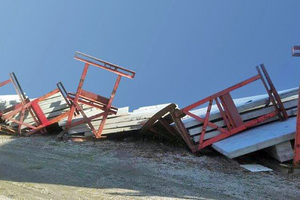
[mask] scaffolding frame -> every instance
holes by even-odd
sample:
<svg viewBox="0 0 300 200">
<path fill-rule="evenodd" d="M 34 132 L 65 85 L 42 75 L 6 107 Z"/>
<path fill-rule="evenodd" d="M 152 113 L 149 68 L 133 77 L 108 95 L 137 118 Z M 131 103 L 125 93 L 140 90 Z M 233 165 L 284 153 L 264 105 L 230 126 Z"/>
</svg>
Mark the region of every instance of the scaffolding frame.
<svg viewBox="0 0 300 200">
<path fill-rule="evenodd" d="M 90 127 L 92 131 L 96 138 L 101 138 L 102 133 L 105 123 L 109 114 L 116 114 L 118 109 L 112 106 L 113 101 L 120 82 L 122 77 L 125 77 L 131 79 L 135 78 L 135 72 L 131 70 L 127 69 L 111 63 L 89 55 L 80 52 L 76 52 L 74 58 L 75 59 L 84 63 L 84 68 L 80 78 L 76 93 L 67 92 L 65 88 L 60 81 L 57 85 L 61 93 L 64 97 L 70 106 L 70 113 L 69 113 L 65 129 L 65 133 L 72 127 L 85 123 Z M 86 78 L 87 73 L 90 66 L 93 66 L 117 74 L 117 77 L 113 89 L 109 98 L 107 98 L 83 89 L 84 82 Z M 102 110 L 102 112 L 88 117 L 81 106 L 78 104 L 83 104 Z M 97 131 L 92 123 L 92 119 L 100 118 L 98 117 L 102 117 L 98 130 Z M 80 114 L 84 118 L 73 123 L 72 121 L 76 114 Z"/>
<path fill-rule="evenodd" d="M 45 114 L 39 104 L 42 101 L 58 93 L 60 89 L 56 89 L 42 96 L 31 101 L 25 94 L 15 74 L 16 73 L 10 73 L 10 79 L 4 82 L 0 86 L 5 85 L 9 83 L 12 83 L 20 99 L 20 103 L 3 110 L 0 112 L 0 116 L 3 120 L 12 122 L 18 124 L 18 133 L 23 134 L 22 130 L 24 125 L 28 129 L 25 135 L 28 136 L 37 132 L 46 133 L 46 127 L 58 122 L 62 119 L 68 116 L 68 112 L 59 115 L 52 119 L 48 120 Z M 25 118 L 26 110 L 31 115 L 34 121 L 34 124 L 29 124 L 24 122 Z M 17 115 L 19 115 L 19 120 L 13 118 Z"/>
<path fill-rule="evenodd" d="M 273 117 L 278 116 L 281 121 L 287 120 L 288 116 L 280 98 L 275 87 L 272 82 L 270 77 L 264 65 L 262 64 L 258 66 L 257 65 L 256 69 L 258 73 L 254 76 L 226 89 L 216 93 L 192 104 L 182 109 L 182 110 L 171 113 L 176 126 L 178 130 L 181 134 L 183 138 L 192 152 L 196 152 L 218 141 L 222 140 L 254 126 Z M 274 111 L 263 115 L 246 122 L 243 121 L 239 112 L 230 94 L 233 91 L 237 89 L 245 86 L 258 80 L 261 80 L 269 96 L 269 101 L 274 105 Z M 181 118 L 187 115 L 195 119 L 203 124 L 198 145 L 193 142 L 190 136 L 181 119 Z M 220 113 L 222 118 L 227 126 L 221 127 L 214 123 L 209 120 L 211 109 L 214 101 L 215 102 Z M 204 118 L 192 113 L 191 110 L 192 110 L 206 103 L 208 103 L 208 105 L 205 116 Z M 206 133 L 206 129 L 208 126 L 218 130 L 220 134 L 204 141 L 204 137 Z"/>
</svg>

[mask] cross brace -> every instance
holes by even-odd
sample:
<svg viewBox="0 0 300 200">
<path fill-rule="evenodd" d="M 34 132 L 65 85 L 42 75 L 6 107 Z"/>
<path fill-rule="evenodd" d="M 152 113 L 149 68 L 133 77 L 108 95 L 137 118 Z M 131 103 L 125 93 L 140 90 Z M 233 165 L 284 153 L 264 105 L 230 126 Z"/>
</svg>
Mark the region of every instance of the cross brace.
<svg viewBox="0 0 300 200">
<path fill-rule="evenodd" d="M 96 138 L 101 138 L 101 136 L 105 123 L 109 114 L 116 114 L 118 109 L 112 106 L 113 101 L 120 82 L 122 77 L 133 79 L 135 75 L 135 72 L 119 66 L 97 58 L 76 51 L 74 59 L 78 60 L 84 63 L 84 67 L 77 89 L 76 93 L 70 93 L 66 91 L 62 83 L 58 83 L 58 87 L 61 93 L 64 97 L 70 106 L 70 111 L 68 117 L 66 126 L 64 131 L 68 131 L 72 127 L 85 123 L 90 127 Z M 117 74 L 116 81 L 114 85 L 113 90 L 109 98 L 104 97 L 82 89 L 87 75 L 88 70 L 90 66 L 93 66 Z M 88 117 L 79 104 L 83 104 L 102 110 L 102 112 Z M 97 131 L 92 123 L 92 119 L 100 118 L 98 117 L 102 117 L 99 127 Z M 84 118 L 73 123 L 72 120 L 76 113 L 81 115 Z"/>
<path fill-rule="evenodd" d="M 2 110 L 0 113 L 0 117 L 4 120 L 13 122 L 18 124 L 18 133 L 22 135 L 22 130 L 24 125 L 28 131 L 25 135 L 30 135 L 39 131 L 43 133 L 47 132 L 45 128 L 55 123 L 68 116 L 68 112 L 63 113 L 51 119 L 48 119 L 39 104 L 42 101 L 58 93 L 60 89 L 56 89 L 32 101 L 28 98 L 26 96 L 15 74 L 11 72 L 10 79 L 3 83 L 12 83 L 16 91 L 19 96 L 21 103 L 15 105 L 6 109 Z M 29 124 L 24 121 L 28 112 L 35 122 Z M 0 84 L 1 87 L 6 84 Z"/>
<path fill-rule="evenodd" d="M 235 85 L 205 98 L 190 105 L 184 108 L 180 111 L 173 113 L 174 122 L 178 130 L 179 131 L 189 147 L 193 152 L 199 151 L 204 148 L 216 142 L 224 139 L 245 130 L 271 118 L 277 115 L 281 121 L 286 120 L 288 116 L 279 96 L 270 78 L 264 65 L 262 64 L 256 67 L 258 73 L 254 76 Z M 230 92 L 256 81 L 261 80 L 269 96 L 270 101 L 274 107 L 274 111 L 261 116 L 246 122 L 243 121 L 233 100 L 230 94 Z M 202 131 L 200 135 L 200 140 L 198 146 L 192 140 L 181 119 L 184 115 L 188 115 L 193 118 L 201 122 L 202 122 Z M 221 127 L 214 123 L 209 120 L 210 115 L 212 106 L 214 102 L 219 110 L 221 116 L 225 123 L 226 127 Z M 208 104 L 207 110 L 204 118 L 192 113 L 191 110 L 192 110 L 206 103 Z M 216 136 L 206 140 L 204 139 L 205 137 L 207 127 L 211 127 L 219 131 L 221 133 Z"/>
</svg>

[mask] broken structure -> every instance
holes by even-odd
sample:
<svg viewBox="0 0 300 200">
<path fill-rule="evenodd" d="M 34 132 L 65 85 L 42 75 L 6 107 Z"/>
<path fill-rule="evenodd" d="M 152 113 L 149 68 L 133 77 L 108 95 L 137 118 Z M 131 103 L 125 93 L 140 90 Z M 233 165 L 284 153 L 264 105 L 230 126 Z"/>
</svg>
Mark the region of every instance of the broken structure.
<svg viewBox="0 0 300 200">
<path fill-rule="evenodd" d="M 265 151 L 281 162 L 291 160 L 294 156 L 294 165 L 298 167 L 300 159 L 300 128 L 299 109 L 300 101 L 298 101 L 299 88 L 295 88 L 277 92 L 264 65 L 256 66 L 257 74 L 233 86 L 205 98 L 181 109 L 175 104 L 165 104 L 140 108 L 130 112 L 128 107 L 118 108 L 111 106 L 122 76 L 133 80 L 135 72 L 100 59 L 76 51 L 75 59 L 84 63 L 84 68 L 77 89 L 76 93 L 68 92 L 60 81 L 56 89 L 36 99 L 28 99 L 14 73 L 10 73 L 10 79 L 0 83 L 0 87 L 12 83 L 19 97 L 19 102 L 1 104 L 0 116 L 6 124 L 6 128 L 14 130 L 20 134 L 29 135 L 39 132 L 45 133 L 49 126 L 57 125 L 63 129 L 62 133 L 70 137 L 92 137 L 99 138 L 110 135 L 133 131 L 148 134 L 153 134 L 168 140 L 186 144 L 192 152 L 197 152 L 209 146 L 229 158 L 234 158 L 260 150 Z M 90 66 L 103 69 L 118 75 L 109 99 L 83 89 L 83 85 Z M 232 99 L 231 92 L 259 80 L 266 90 L 267 94 L 236 99 Z M 300 56 L 300 47 L 294 47 L 293 56 Z M 294 153 L 291 143 L 295 138 Z"/>
</svg>

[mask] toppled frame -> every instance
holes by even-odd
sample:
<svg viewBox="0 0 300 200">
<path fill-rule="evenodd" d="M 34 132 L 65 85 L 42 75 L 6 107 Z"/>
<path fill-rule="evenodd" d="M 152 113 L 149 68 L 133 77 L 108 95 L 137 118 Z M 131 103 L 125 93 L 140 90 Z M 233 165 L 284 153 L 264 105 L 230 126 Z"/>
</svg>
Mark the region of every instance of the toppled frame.
<svg viewBox="0 0 300 200">
<path fill-rule="evenodd" d="M 46 129 L 45 128 L 55 123 L 68 116 L 68 112 L 59 115 L 49 120 L 46 116 L 41 107 L 38 103 L 58 93 L 60 89 L 56 89 L 42 96 L 31 101 L 26 96 L 15 74 L 10 72 L 10 79 L 4 82 L 12 83 L 20 99 L 20 103 L 3 110 L 0 113 L 0 117 L 4 120 L 11 121 L 18 124 L 18 133 L 22 135 L 22 127 L 25 126 L 29 131 L 25 133 L 28 136 L 37 132 L 45 133 Z M 34 124 L 29 124 L 24 122 L 26 110 L 30 114 L 34 121 Z M 20 115 L 19 120 L 13 118 L 17 115 Z M 1 86 L 4 84 L 0 84 Z"/>
<path fill-rule="evenodd" d="M 85 123 L 90 127 L 96 138 L 100 138 L 107 118 L 109 114 L 116 114 L 118 109 L 112 106 L 113 101 L 120 82 L 122 76 L 123 77 L 133 79 L 135 75 L 135 72 L 111 63 L 80 52 L 76 52 L 74 58 L 75 59 L 85 63 L 84 67 L 77 89 L 76 93 L 67 93 L 62 83 L 58 83 L 58 87 L 61 93 L 67 101 L 70 106 L 70 112 L 66 124 L 65 131 L 67 131 L 72 127 Z M 106 70 L 113 73 L 117 74 L 116 81 L 114 85 L 113 90 L 109 98 L 104 97 L 82 89 L 90 65 L 92 66 Z M 83 110 L 79 104 L 79 103 L 94 107 L 103 111 L 103 112 L 88 117 Z M 92 119 L 100 118 L 98 117 L 102 117 L 98 130 L 97 131 L 92 123 Z M 76 112 L 82 115 L 83 119 L 72 123 L 72 120 L 76 113 Z"/>
<path fill-rule="evenodd" d="M 261 122 L 265 121 L 270 118 L 278 116 L 281 121 L 286 120 L 288 116 L 280 98 L 270 78 L 268 73 L 263 64 L 256 67 L 258 74 L 252 77 L 233 86 L 214 94 L 188 106 L 184 108 L 180 111 L 178 111 L 173 114 L 173 118 L 176 126 L 178 130 L 191 150 L 194 152 L 198 151 L 216 142 L 231 136 L 247 129 L 256 125 Z M 246 122 L 243 121 L 231 96 L 230 92 L 256 81 L 261 80 L 269 96 L 269 99 L 272 103 L 275 109 L 271 112 Z M 190 136 L 181 119 L 184 115 L 188 115 L 193 118 L 203 123 L 199 144 L 198 146 L 193 142 Z M 221 127 L 214 123 L 209 121 L 210 114 L 213 102 L 215 102 L 220 112 L 221 116 L 225 123 L 225 128 Z M 191 110 L 196 108 L 208 102 L 207 110 L 204 118 L 203 118 L 192 113 Z M 204 141 L 204 137 L 206 133 L 206 129 L 208 126 L 218 130 L 220 134 Z"/>
<path fill-rule="evenodd" d="M 118 75 L 132 79 L 135 77 L 135 72 L 122 67 L 100 59 L 83 53 L 76 51 L 75 54 L 74 59 L 81 61 L 87 64 L 92 65 L 96 67 L 101 68 L 106 70 L 117 74 Z"/>
</svg>

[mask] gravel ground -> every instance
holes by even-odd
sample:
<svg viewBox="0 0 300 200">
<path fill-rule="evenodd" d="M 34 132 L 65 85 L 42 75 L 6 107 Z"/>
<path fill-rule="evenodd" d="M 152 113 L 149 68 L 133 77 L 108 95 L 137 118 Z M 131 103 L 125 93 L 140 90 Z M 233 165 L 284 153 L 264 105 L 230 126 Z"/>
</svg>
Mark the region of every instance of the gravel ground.
<svg viewBox="0 0 300 200">
<path fill-rule="evenodd" d="M 174 147 L 153 141 L 145 141 L 134 139 L 128 139 L 121 141 L 111 141 L 107 140 L 95 142 L 76 143 L 72 142 L 57 142 L 53 136 L 19 137 L 0 135 L 0 199 L 296 199 L 300 200 L 300 175 L 288 175 L 275 172 L 266 172 L 254 173 L 248 172 L 241 168 L 237 162 L 211 152 L 200 156 L 191 155 L 185 148 Z"/>
</svg>

